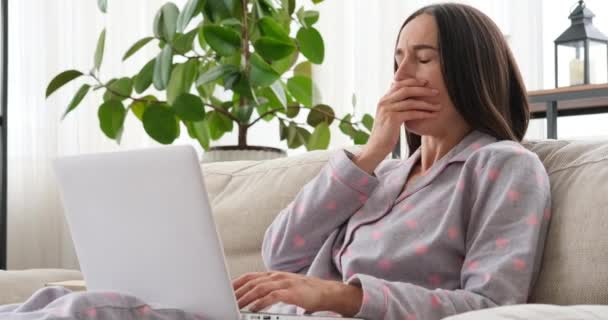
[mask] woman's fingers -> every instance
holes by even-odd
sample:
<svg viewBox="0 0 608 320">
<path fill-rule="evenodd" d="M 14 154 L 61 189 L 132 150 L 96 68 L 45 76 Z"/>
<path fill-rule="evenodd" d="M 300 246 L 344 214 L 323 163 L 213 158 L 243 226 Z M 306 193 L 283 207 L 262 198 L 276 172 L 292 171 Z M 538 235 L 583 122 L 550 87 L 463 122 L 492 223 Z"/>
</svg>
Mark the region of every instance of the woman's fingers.
<svg viewBox="0 0 608 320">
<path fill-rule="evenodd" d="M 266 275 L 255 278 L 249 281 L 236 290 L 235 291 L 235 295 L 237 299 L 237 300 L 250 291 L 258 285 L 262 283 L 270 281 L 279 279 L 279 277 L 275 274 L 269 274 L 271 275 Z"/>
<path fill-rule="evenodd" d="M 239 277 L 232 282 L 233 288 L 236 292 L 237 291 L 244 285 L 258 278 L 270 276 L 273 273 L 269 272 L 254 272 L 250 273 L 247 273 Z"/>
<path fill-rule="evenodd" d="M 391 87 L 391 88 L 398 89 L 405 86 L 424 86 L 429 82 L 426 80 L 421 80 L 413 78 L 408 79 L 395 81 L 392 82 Z"/>
<path fill-rule="evenodd" d="M 289 286 L 289 280 L 283 280 L 281 281 L 269 281 L 258 284 L 239 298 L 237 298 L 239 308 L 243 308 L 255 301 L 263 298 L 275 291 L 288 288 Z"/>
<path fill-rule="evenodd" d="M 412 99 L 402 101 L 387 106 L 386 111 L 390 113 L 389 117 L 394 118 L 400 122 L 419 119 L 426 119 L 436 117 L 441 109 L 441 106 L 437 104 L 432 104 L 425 101 Z"/>
<path fill-rule="evenodd" d="M 280 290 L 273 291 L 261 298 L 253 304 L 251 308 L 250 307 L 251 312 L 259 312 L 264 309 L 270 306 L 279 302 L 283 302 L 287 304 L 294 304 L 296 303 L 295 299 L 291 299 L 292 294 L 289 290 L 285 289 L 278 289 Z"/>
<path fill-rule="evenodd" d="M 396 119 L 401 123 L 412 120 L 429 119 L 437 116 L 437 112 L 420 111 L 414 110 L 413 111 L 409 111 L 403 112 L 397 114 Z"/>
<path fill-rule="evenodd" d="M 402 87 L 395 91 L 389 95 L 383 100 L 387 103 L 392 103 L 403 100 L 416 97 L 433 97 L 438 95 L 439 90 L 426 87 L 412 86 L 405 86 L 407 87 Z"/>
<path fill-rule="evenodd" d="M 412 99 L 407 99 L 393 103 L 386 106 L 386 110 L 390 112 L 401 112 L 415 110 L 431 112 L 436 112 L 441 110 L 441 104 L 433 104 L 422 100 Z"/>
</svg>

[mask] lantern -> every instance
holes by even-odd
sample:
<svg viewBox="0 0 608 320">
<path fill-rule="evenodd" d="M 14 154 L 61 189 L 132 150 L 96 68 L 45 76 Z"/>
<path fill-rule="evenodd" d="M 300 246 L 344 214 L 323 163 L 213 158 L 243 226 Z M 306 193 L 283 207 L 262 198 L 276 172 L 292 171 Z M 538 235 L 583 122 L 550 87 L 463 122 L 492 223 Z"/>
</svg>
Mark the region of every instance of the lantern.
<svg viewBox="0 0 608 320">
<path fill-rule="evenodd" d="M 580 0 L 576 8 L 570 13 L 571 26 L 565 31 L 554 41 L 555 45 L 555 83 L 556 87 L 560 87 L 576 85 L 604 83 L 608 83 L 608 38 L 593 25 L 592 20 L 595 15 L 585 5 L 584 1 Z"/>
</svg>

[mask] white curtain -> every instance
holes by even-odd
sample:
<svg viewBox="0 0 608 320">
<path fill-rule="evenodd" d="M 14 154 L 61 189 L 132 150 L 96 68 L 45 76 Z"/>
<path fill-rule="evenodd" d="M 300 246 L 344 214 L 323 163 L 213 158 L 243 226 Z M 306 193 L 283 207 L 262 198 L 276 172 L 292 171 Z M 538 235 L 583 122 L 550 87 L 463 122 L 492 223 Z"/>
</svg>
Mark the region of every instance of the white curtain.
<svg viewBox="0 0 608 320">
<path fill-rule="evenodd" d="M 13 269 L 51 267 L 77 268 L 78 264 L 64 220 L 51 160 L 64 155 L 138 148 L 156 145 L 145 133 L 137 119 L 129 114 L 121 146 L 106 138 L 98 127 L 97 108 L 101 100 L 100 90 L 88 95 L 80 106 L 62 122 L 61 117 L 72 97 L 81 84 L 82 80 L 67 85 L 48 99 L 44 97 L 46 85 L 60 71 L 73 68 L 88 72 L 93 64 L 93 54 L 99 33 L 103 28 L 107 28 L 106 49 L 101 74 L 102 79 L 107 80 L 114 76 L 135 74 L 142 65 L 154 55 L 153 45 L 143 50 L 123 64 L 120 59 L 130 45 L 140 38 L 152 34 L 152 22 L 155 12 L 165 1 L 149 0 L 109 1 L 108 14 L 104 15 L 99 12 L 95 0 L 21 0 L 9 2 L 9 42 L 8 169 L 8 268 Z M 175 1 L 180 7 L 184 1 Z M 187 138 L 178 142 L 190 142 Z"/>
</svg>

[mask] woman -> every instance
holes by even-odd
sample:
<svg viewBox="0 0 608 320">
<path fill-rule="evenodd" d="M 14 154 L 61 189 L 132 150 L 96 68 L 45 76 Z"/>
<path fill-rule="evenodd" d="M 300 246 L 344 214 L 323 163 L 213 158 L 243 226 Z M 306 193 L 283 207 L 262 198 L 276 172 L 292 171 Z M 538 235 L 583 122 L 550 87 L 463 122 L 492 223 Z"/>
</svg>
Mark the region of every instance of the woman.
<svg viewBox="0 0 608 320">
<path fill-rule="evenodd" d="M 539 158 L 519 145 L 528 126 L 529 114 L 525 88 L 513 57 L 497 26 L 484 14 L 469 6 L 457 4 L 438 4 L 422 8 L 407 19 L 401 29 L 396 46 L 394 83 L 377 106 L 376 119 L 369 142 L 355 155 L 341 151 L 336 153 L 319 175 L 305 186 L 289 206 L 280 213 L 265 234 L 262 255 L 269 272 L 245 274 L 232 283 L 240 306 L 257 311 L 275 305 L 270 311 L 321 314 L 333 313 L 369 319 L 435 319 L 476 309 L 526 302 L 538 274 L 550 213 L 550 190 L 547 174 Z M 402 123 L 407 133 L 410 155 L 406 161 L 383 160 L 396 144 Z"/>
</svg>

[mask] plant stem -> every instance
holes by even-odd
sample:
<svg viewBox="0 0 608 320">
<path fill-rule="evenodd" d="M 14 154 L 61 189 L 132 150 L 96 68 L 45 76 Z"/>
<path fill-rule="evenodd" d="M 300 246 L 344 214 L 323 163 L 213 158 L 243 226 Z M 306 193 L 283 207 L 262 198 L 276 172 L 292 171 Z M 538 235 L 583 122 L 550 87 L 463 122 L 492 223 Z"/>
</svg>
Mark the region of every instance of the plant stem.
<svg viewBox="0 0 608 320">
<path fill-rule="evenodd" d="M 151 101 L 144 99 L 131 96 L 127 96 L 120 93 L 108 87 L 106 84 L 102 83 L 96 75 L 91 73 L 90 75 L 100 86 L 104 88 L 110 92 L 114 95 L 125 98 L 135 101 L 150 103 Z M 223 108 L 207 103 L 203 101 L 203 105 L 213 108 L 216 111 L 224 115 L 233 121 L 237 122 L 241 126 L 239 119 L 227 111 Z M 164 103 L 167 101 L 154 101 L 160 103 Z"/>
<path fill-rule="evenodd" d="M 250 66 L 249 59 L 250 61 L 249 41 L 248 18 L 248 0 L 241 0 L 242 6 L 242 25 L 241 31 L 243 54 L 243 62 L 245 75 L 246 79 L 249 79 L 250 70 Z M 247 133 L 249 126 L 248 124 L 237 121 L 239 125 L 239 130 L 238 143 L 239 147 L 244 148 L 247 146 Z M 247 104 L 247 98 L 241 95 L 240 100 L 240 108 L 244 108 Z"/>
<path fill-rule="evenodd" d="M 248 125 L 250 127 L 268 115 L 273 114 L 279 111 L 282 111 L 282 109 L 274 109 L 264 113 Z M 341 121 L 341 122 L 345 122 L 350 124 L 353 125 L 358 125 L 359 122 L 355 122 L 345 121 L 342 119 L 336 117 L 322 110 L 317 110 L 314 112 L 318 112 Z M 309 107 L 303 106 L 297 106 L 293 105 L 295 106 L 288 106 L 291 107 L 296 107 L 302 109 L 308 109 L 310 110 L 314 109 Z"/>
</svg>

